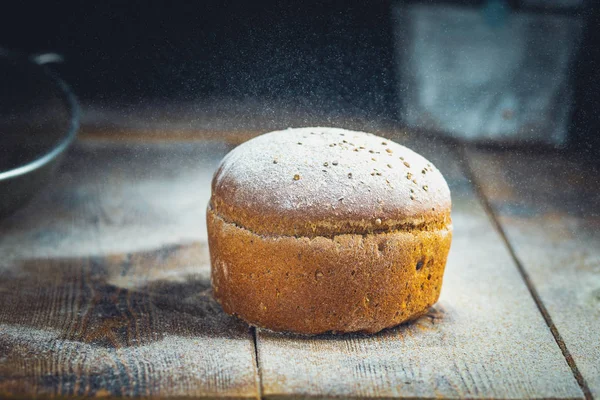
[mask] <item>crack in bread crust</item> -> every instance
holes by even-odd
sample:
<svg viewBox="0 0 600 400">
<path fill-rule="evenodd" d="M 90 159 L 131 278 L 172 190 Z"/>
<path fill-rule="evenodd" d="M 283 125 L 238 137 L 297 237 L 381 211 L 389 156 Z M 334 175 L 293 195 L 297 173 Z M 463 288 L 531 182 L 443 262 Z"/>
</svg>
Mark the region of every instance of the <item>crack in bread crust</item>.
<svg viewBox="0 0 600 400">
<path fill-rule="evenodd" d="M 360 221 L 349 220 L 345 221 L 339 219 L 332 223 L 327 223 L 323 221 L 314 224 L 314 228 L 313 232 L 299 231 L 301 232 L 285 233 L 271 232 L 263 230 L 257 231 L 241 225 L 214 210 L 211 199 L 206 212 L 212 212 L 224 221 L 239 227 L 262 237 L 289 237 L 300 238 L 304 237 L 309 238 L 321 237 L 330 238 L 344 234 L 369 235 L 374 234 L 419 231 L 437 231 L 452 228 L 451 220 L 450 216 L 441 220 L 408 222 L 404 220 L 400 221 L 387 220 L 381 223 L 380 227 L 376 228 L 367 222 L 360 224 Z M 340 232 L 334 233 L 336 230 Z"/>
</svg>

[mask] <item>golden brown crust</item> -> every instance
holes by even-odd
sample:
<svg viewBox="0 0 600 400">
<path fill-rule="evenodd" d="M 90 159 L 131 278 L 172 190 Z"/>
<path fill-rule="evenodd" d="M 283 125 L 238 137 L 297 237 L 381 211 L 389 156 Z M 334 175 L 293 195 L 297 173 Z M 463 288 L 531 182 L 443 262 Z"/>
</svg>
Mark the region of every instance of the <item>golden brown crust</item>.
<svg viewBox="0 0 600 400">
<path fill-rule="evenodd" d="M 225 220 L 263 235 L 280 235 L 313 237 L 320 236 L 331 237 L 338 234 L 353 233 L 362 234 L 402 229 L 438 230 L 449 224 L 451 203 L 448 186 L 439 171 L 424 158 L 407 148 L 383 138 L 365 133 L 332 128 L 301 128 L 265 134 L 240 145 L 226 156 L 215 174 L 212 185 L 211 207 Z"/>
<path fill-rule="evenodd" d="M 451 225 L 434 231 L 418 230 L 371 234 L 342 234 L 330 238 L 322 237 L 264 236 L 225 221 L 209 207 L 207 218 L 214 295 L 226 312 L 237 315 L 254 325 L 280 331 L 289 331 L 307 334 L 317 334 L 329 331 L 342 332 L 376 332 L 414 318 L 424 313 L 439 297 L 446 260 L 451 241 Z"/>
</svg>

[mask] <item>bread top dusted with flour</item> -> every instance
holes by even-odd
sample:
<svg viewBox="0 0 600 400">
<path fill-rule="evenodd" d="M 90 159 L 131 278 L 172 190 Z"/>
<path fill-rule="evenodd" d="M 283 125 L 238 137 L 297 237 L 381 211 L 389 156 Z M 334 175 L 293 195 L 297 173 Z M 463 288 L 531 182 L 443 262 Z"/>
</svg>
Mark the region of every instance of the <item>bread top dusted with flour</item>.
<svg viewBox="0 0 600 400">
<path fill-rule="evenodd" d="M 451 201 L 449 188 L 441 173 L 426 159 L 409 149 L 391 141 L 371 134 L 334 128 L 315 127 L 277 131 L 262 135 L 242 144 L 233 150 L 223 159 L 212 180 L 212 194 L 209 206 L 222 219 L 259 234 L 269 236 L 332 236 L 342 234 L 362 234 L 400 230 L 426 230 L 443 228 L 450 224 Z"/>
</svg>

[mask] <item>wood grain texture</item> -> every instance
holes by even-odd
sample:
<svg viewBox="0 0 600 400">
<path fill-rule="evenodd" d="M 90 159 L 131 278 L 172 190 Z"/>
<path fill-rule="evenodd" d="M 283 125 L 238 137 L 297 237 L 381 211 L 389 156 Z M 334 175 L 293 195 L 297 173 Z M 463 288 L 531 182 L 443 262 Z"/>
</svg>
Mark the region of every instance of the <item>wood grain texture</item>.
<svg viewBox="0 0 600 400">
<path fill-rule="evenodd" d="M 439 143 L 422 141 L 405 143 L 430 159 L 446 175 L 453 193 L 453 217 L 455 231 L 440 301 L 428 314 L 414 323 L 385 331 L 377 335 L 298 337 L 258 331 L 258 356 L 263 395 L 268 398 L 293 397 L 338 397 L 379 398 L 383 397 L 418 398 L 583 398 L 582 393 L 570 369 L 504 245 L 449 148 Z"/>
<path fill-rule="evenodd" d="M 169 398 L 182 397 L 257 397 L 261 395 L 251 332 L 247 325 L 224 314 L 210 295 L 204 214 L 212 171 L 229 147 L 201 142 L 133 143 L 87 140 L 76 145 L 56 179 L 26 207 L 0 223 L 0 397 L 28 397 L 133 396 Z M 583 394 L 504 245 L 448 147 L 436 142 L 404 142 L 431 159 L 447 178 L 453 190 L 455 235 L 440 302 L 419 321 L 374 335 L 297 337 L 260 331 L 257 338 L 263 397 L 362 397 L 583 398 Z M 598 182 L 568 164 L 563 174 L 546 164 L 520 164 L 526 170 L 547 170 L 558 178 L 539 176 L 526 184 L 539 188 L 537 196 L 516 188 L 521 171 L 504 176 L 493 168 L 483 171 L 498 183 L 489 185 L 491 198 L 499 194 L 496 207 L 506 220 L 519 223 L 522 240 L 540 247 L 527 253 L 540 264 L 535 282 L 550 310 L 558 315 L 555 322 L 594 394 L 597 324 Z M 574 276 L 560 266 L 576 264 Z M 555 189 L 557 178 L 570 192 Z M 577 288 L 559 279 L 579 281 Z M 561 302 L 575 312 L 564 313 Z M 535 225 L 539 215 L 545 225 Z M 552 277 L 542 272 L 551 267 Z"/>
<path fill-rule="evenodd" d="M 0 397 L 76 397 L 80 396 L 205 397 L 258 398 L 258 382 L 252 333 L 246 324 L 224 314 L 210 294 L 209 265 L 203 218 L 212 170 L 226 148 L 218 145 L 192 144 L 119 145 L 91 143 L 78 144 L 69 155 L 57 179 L 24 209 L 0 223 Z"/>
<path fill-rule="evenodd" d="M 586 164 L 576 155 L 516 153 L 499 153 L 473 150 L 468 153 L 470 164 L 477 181 L 495 213 L 516 255 L 574 361 L 584 380 L 584 389 L 588 389 L 595 398 L 600 398 L 600 182 L 598 169 Z"/>
</svg>

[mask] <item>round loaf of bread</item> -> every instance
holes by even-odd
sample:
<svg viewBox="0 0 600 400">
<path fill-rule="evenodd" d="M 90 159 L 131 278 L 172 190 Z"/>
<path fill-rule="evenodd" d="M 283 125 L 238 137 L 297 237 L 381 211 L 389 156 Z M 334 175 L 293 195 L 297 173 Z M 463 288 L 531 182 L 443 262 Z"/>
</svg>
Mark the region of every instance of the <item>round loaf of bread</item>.
<svg viewBox="0 0 600 400">
<path fill-rule="evenodd" d="M 373 333 L 415 318 L 427 311 L 438 299 L 452 234 L 450 191 L 441 173 L 426 159 L 404 146 L 371 134 L 340 129 L 315 127 L 283 130 L 262 135 L 237 147 L 224 158 L 214 175 L 207 218 L 213 294 L 227 313 L 236 315 L 253 325 L 274 330 L 308 334 L 354 332 L 359 331 Z"/>
</svg>

